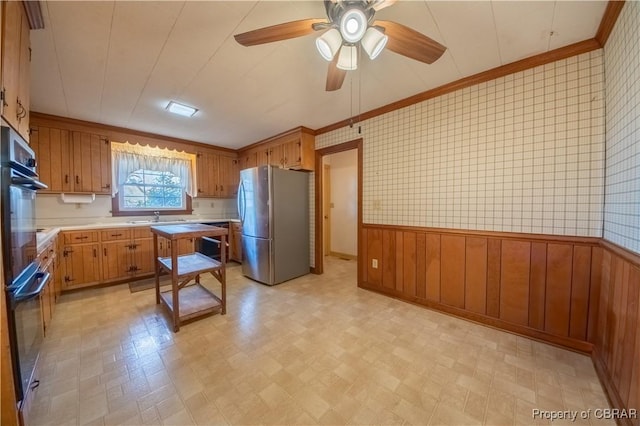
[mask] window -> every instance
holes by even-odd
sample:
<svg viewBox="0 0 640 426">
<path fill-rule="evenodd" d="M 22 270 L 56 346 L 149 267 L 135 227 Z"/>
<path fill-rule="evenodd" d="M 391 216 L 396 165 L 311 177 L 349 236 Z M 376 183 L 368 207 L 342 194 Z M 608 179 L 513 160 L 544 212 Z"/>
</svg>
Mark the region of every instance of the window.
<svg viewBox="0 0 640 426">
<path fill-rule="evenodd" d="M 143 169 L 139 169 L 128 176 L 125 182 L 122 186 L 120 206 L 122 210 L 132 209 L 137 210 L 145 209 L 154 210 L 174 209 L 185 210 L 186 195 L 180 181 L 180 177 L 176 176 L 172 172 Z"/>
<path fill-rule="evenodd" d="M 117 216 L 151 215 L 155 211 L 170 214 L 191 214 L 191 197 L 195 195 L 195 186 L 193 177 L 195 165 L 195 155 L 187 153 L 168 150 L 155 147 L 132 145 L 112 142 L 112 177 L 113 181 L 112 206 L 112 215 Z"/>
</svg>

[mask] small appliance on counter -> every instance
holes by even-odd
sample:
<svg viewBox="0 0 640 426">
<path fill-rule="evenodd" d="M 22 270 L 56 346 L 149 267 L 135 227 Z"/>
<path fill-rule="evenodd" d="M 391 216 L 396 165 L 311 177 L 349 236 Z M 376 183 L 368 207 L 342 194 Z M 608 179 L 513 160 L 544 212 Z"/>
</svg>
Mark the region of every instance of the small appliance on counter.
<svg viewBox="0 0 640 426">
<path fill-rule="evenodd" d="M 237 200 L 239 217 L 242 224 L 243 275 L 267 285 L 274 285 L 309 273 L 309 186 L 308 173 L 282 169 L 271 166 L 261 166 L 242 170 L 240 174 L 240 181 Z"/>
<path fill-rule="evenodd" d="M 36 263 L 37 249 L 35 206 L 36 190 L 48 188 L 37 179 L 35 153 L 28 145 L 12 128 L 1 126 L 0 131 L 0 167 L 1 179 L 0 183 L 3 268 L 5 284 L 4 292 L 7 302 L 9 334 L 16 395 L 18 402 L 23 400 L 29 387 L 38 383 L 32 377 L 40 350 L 43 337 L 42 316 L 39 297 L 50 277 L 48 273 L 40 272 Z"/>
</svg>

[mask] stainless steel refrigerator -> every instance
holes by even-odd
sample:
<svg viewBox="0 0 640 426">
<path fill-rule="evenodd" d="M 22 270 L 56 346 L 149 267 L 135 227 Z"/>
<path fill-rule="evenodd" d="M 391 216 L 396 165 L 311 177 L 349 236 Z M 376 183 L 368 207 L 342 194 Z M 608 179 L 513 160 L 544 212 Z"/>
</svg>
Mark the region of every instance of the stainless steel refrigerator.
<svg viewBox="0 0 640 426">
<path fill-rule="evenodd" d="M 237 200 L 239 217 L 242 223 L 242 264 L 243 274 L 252 279 L 268 285 L 274 285 L 291 279 L 309 273 L 309 182 L 308 173 L 282 169 L 271 166 L 261 166 L 242 170 L 240 174 L 240 181 Z"/>
</svg>

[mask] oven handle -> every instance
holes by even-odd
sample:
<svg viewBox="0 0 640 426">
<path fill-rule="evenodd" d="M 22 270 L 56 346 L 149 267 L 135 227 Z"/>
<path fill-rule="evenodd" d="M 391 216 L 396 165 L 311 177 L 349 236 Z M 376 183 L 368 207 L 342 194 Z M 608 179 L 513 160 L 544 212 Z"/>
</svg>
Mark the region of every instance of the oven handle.
<svg viewBox="0 0 640 426">
<path fill-rule="evenodd" d="M 11 180 L 11 184 L 14 185 L 24 186 L 34 190 L 41 189 L 47 189 L 48 187 L 47 185 L 35 179 L 27 177 L 17 176 L 12 176 Z"/>
<path fill-rule="evenodd" d="M 47 284 L 50 279 L 50 272 L 43 273 L 41 272 L 36 274 L 36 279 L 40 279 L 40 282 L 35 290 L 29 292 L 23 293 L 14 294 L 13 299 L 15 303 L 23 302 L 36 297 L 40 295 L 40 294 Z"/>
</svg>

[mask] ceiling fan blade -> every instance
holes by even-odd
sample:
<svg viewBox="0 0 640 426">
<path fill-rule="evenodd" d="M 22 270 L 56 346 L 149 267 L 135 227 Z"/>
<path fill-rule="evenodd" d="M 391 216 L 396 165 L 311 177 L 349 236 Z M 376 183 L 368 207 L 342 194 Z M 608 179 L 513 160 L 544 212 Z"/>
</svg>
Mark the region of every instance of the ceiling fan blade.
<svg viewBox="0 0 640 426">
<path fill-rule="evenodd" d="M 432 39 L 410 28 L 392 21 L 386 21 L 376 20 L 373 25 L 382 27 L 385 33 L 389 38 L 385 47 L 394 52 L 425 63 L 430 64 L 440 58 L 445 51 L 446 47 Z"/>
<path fill-rule="evenodd" d="M 244 46 L 251 46 L 299 37 L 309 34 L 315 31 L 312 25 L 319 23 L 326 23 L 326 19 L 304 19 L 262 28 L 235 35 L 234 36 L 235 40 L 240 44 Z"/>
<path fill-rule="evenodd" d="M 371 5 L 372 8 L 376 11 L 378 11 L 387 7 L 391 6 L 397 2 L 399 0 L 379 0 L 375 1 L 375 0 L 374 1 Z"/>
<path fill-rule="evenodd" d="M 346 71 L 341 69 L 337 68 L 338 54 L 336 54 L 334 58 L 330 63 L 328 69 L 326 84 L 326 91 L 335 91 L 340 89 L 344 81 L 346 75 Z"/>
</svg>

